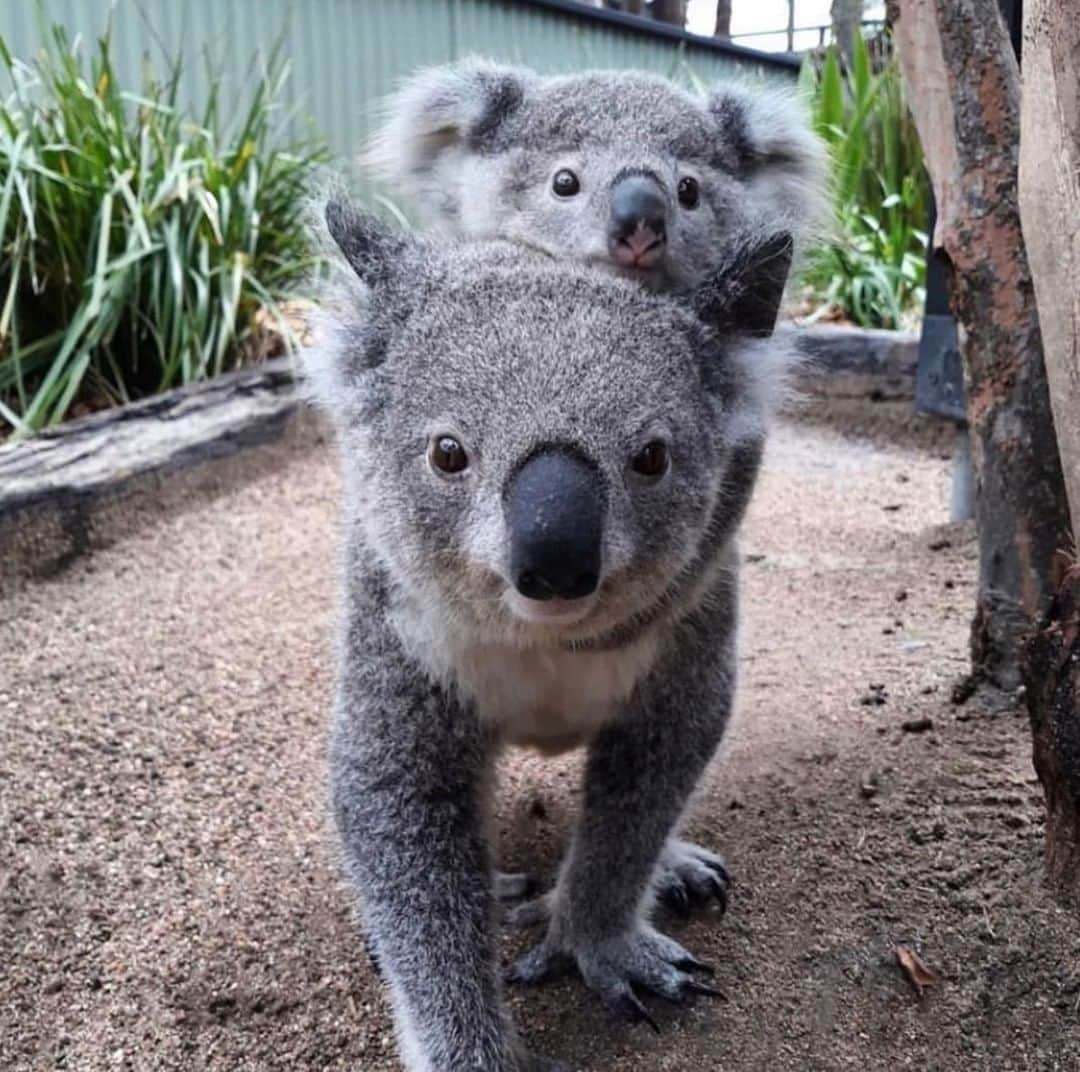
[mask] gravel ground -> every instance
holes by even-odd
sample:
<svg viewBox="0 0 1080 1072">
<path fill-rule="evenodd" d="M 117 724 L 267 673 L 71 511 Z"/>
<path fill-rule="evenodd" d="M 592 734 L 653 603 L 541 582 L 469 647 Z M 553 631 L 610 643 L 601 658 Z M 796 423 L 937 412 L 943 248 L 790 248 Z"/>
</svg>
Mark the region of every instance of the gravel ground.
<svg viewBox="0 0 1080 1072">
<path fill-rule="evenodd" d="M 535 1046 L 584 1070 L 716 1070 L 1060 1070 L 1080 1068 L 1080 924 L 1053 906 L 1040 885 L 1042 815 L 1024 718 L 951 703 L 951 686 L 963 672 L 976 554 L 969 529 L 945 526 L 949 475 L 938 446 L 849 440 L 833 429 L 787 424 L 775 437 L 746 531 L 741 693 L 737 720 L 690 824 L 690 835 L 724 852 L 737 879 L 729 915 L 662 924 L 717 969 L 727 1001 L 661 1010 L 662 1035 L 612 1022 L 576 979 L 511 995 L 516 1015 Z M 338 872 L 324 802 L 325 726 L 330 689 L 337 485 L 329 450 L 287 453 L 255 479 L 161 517 L 50 581 L 22 587 L 0 602 L 0 1069 L 389 1070 L 396 1067 L 385 997 L 364 956 Z M 508 864 L 550 871 L 575 811 L 576 764 L 516 755 L 506 764 L 501 794 L 502 855 Z M 920 998 L 896 964 L 896 946 L 910 946 L 941 979 Z M 531 939 L 508 933 L 506 958 Z"/>
</svg>

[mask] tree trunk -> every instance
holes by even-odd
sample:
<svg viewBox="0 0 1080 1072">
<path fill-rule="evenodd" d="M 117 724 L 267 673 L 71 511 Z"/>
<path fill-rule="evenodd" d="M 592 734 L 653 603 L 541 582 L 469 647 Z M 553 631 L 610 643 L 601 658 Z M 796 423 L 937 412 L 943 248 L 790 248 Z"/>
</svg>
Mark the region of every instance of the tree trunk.
<svg viewBox="0 0 1080 1072">
<path fill-rule="evenodd" d="M 680 28 L 684 28 L 686 19 L 686 6 L 687 0 L 653 0 L 651 7 L 652 16 L 657 21 L 674 25 Z"/>
<path fill-rule="evenodd" d="M 1015 690 L 1021 681 L 1020 662 L 1026 635 L 1045 615 L 1063 577 L 1070 529 L 1063 477 L 1054 434 L 1033 285 L 1022 236 L 1017 198 L 1017 166 L 1019 135 L 1019 69 L 995 0 L 889 0 L 888 8 L 939 212 L 932 244 L 944 260 L 952 305 L 960 329 L 976 487 L 980 561 L 978 593 L 971 638 L 972 670 L 976 678 L 1005 690 Z"/>
<path fill-rule="evenodd" d="M 717 0 L 714 36 L 721 39 L 730 40 L 731 34 L 732 0 Z"/>
<path fill-rule="evenodd" d="M 1080 532 L 1080 226 L 1080 20 L 1071 0 L 1027 0 L 1024 15 L 1025 39 L 1019 173 L 1019 200 L 1027 249 L 1035 286 L 1056 435 L 1070 504 L 1073 533 Z"/>
<path fill-rule="evenodd" d="M 1057 439 L 1071 511 L 1073 536 L 1080 534 L 1080 292 L 1077 281 L 1080 268 L 1080 78 L 1080 24 L 1065 0 L 1027 0 L 1024 15 L 1024 60 L 1019 181 L 1019 199 L 1042 328 L 1046 366 Z M 1034 742 L 1034 761 L 1047 801 L 1046 854 L 1048 877 L 1073 904 L 1080 907 L 1080 594 L 1080 569 L 1073 568 L 1028 650 L 1024 674 Z"/>
<path fill-rule="evenodd" d="M 860 31 L 863 9 L 863 0 L 832 0 L 830 11 L 833 39 L 838 45 L 842 55 L 849 63 L 854 55 L 855 37 Z"/>
<path fill-rule="evenodd" d="M 1024 677 L 1034 745 L 1034 764 L 1046 797 L 1045 853 L 1047 878 L 1065 900 L 1080 909 L 1080 568 L 1070 570 L 1048 614 L 1046 624 L 1033 636 L 1027 648 Z"/>
</svg>

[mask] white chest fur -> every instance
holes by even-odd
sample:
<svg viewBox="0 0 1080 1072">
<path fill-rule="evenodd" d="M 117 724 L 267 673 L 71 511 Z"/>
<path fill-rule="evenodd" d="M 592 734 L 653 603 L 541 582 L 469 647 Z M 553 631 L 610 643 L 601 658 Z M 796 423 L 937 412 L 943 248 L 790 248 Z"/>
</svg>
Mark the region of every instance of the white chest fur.
<svg viewBox="0 0 1080 1072">
<path fill-rule="evenodd" d="M 533 746 L 547 752 L 561 752 L 585 742 L 615 716 L 653 664 L 658 639 L 651 634 L 631 645 L 616 650 L 596 652 L 537 648 L 528 649 L 493 644 L 472 647 L 456 653 L 453 661 L 456 680 L 461 693 L 476 703 L 481 719 L 496 729 L 503 740 L 512 744 Z"/>
<path fill-rule="evenodd" d="M 552 645 L 530 646 L 470 636 L 460 629 L 449 628 L 426 604 L 419 602 L 400 606 L 394 617 L 398 632 L 409 651 L 434 678 L 454 687 L 465 700 L 474 704 L 482 721 L 505 743 L 531 746 L 553 754 L 585 743 L 619 711 L 654 664 L 662 640 L 657 631 L 649 630 L 633 643 L 607 651 L 570 651 Z"/>
</svg>

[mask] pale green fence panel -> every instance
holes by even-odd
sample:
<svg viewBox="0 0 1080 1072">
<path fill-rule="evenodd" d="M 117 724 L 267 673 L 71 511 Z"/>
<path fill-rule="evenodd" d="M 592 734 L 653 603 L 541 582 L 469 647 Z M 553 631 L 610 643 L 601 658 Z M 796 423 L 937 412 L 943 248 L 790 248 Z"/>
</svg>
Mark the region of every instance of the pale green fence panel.
<svg viewBox="0 0 1080 1072">
<path fill-rule="evenodd" d="M 292 65 L 291 96 L 298 117 L 308 116 L 329 141 L 341 167 L 347 167 L 370 130 L 376 104 L 404 75 L 417 68 L 473 54 L 528 65 L 545 72 L 569 72 L 595 67 L 645 69 L 686 79 L 693 76 L 705 82 L 732 76 L 794 79 L 796 67 L 779 59 L 737 48 L 719 49 L 689 35 L 640 32 L 625 17 L 608 15 L 562 0 L 48 0 L 44 6 L 46 21 L 62 24 L 72 36 L 79 34 L 89 49 L 112 15 L 114 49 L 119 75 L 133 87 L 147 58 L 161 70 L 161 45 L 170 53 L 184 52 L 184 98 L 197 106 L 206 92 L 206 60 L 225 71 L 229 92 L 238 92 L 251 81 L 253 59 L 280 38 Z M 41 29 L 34 0 L 0 0 L 0 31 L 15 56 L 28 60 L 41 45 Z"/>
</svg>

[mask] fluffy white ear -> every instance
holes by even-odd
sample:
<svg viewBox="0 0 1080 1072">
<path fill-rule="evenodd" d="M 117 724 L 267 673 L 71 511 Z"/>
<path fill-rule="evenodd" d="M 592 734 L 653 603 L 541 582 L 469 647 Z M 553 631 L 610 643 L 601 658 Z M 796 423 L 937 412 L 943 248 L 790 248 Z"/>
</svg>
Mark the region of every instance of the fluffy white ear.
<svg viewBox="0 0 1080 1072">
<path fill-rule="evenodd" d="M 456 64 L 426 69 L 410 77 L 383 105 L 384 118 L 360 159 L 379 178 L 404 185 L 412 191 L 448 156 L 464 147 L 480 148 L 521 105 L 529 82 L 536 76 L 527 69 L 505 66 L 478 59 L 468 59 Z"/>
<path fill-rule="evenodd" d="M 827 209 L 827 157 L 825 146 L 813 131 L 808 111 L 796 90 L 772 86 L 751 86 L 735 83 L 717 85 L 709 95 L 707 105 L 723 136 L 732 145 L 743 178 L 750 194 L 757 222 L 774 228 L 785 227 L 798 240 L 823 224 Z"/>
</svg>

